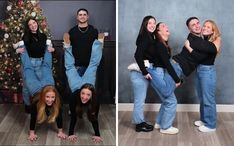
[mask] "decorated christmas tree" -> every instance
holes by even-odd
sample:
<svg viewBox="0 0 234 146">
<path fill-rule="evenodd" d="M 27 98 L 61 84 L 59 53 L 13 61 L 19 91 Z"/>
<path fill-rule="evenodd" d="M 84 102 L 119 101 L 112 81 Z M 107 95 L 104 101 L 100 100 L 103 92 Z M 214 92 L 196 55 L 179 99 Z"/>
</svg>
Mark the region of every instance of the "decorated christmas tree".
<svg viewBox="0 0 234 146">
<path fill-rule="evenodd" d="M 0 90 L 5 89 L 9 90 L 15 93 L 20 90 L 22 86 L 22 82 L 20 64 L 20 58 L 19 54 L 16 54 L 15 50 L 13 47 L 13 45 L 21 40 L 24 32 L 24 25 L 26 20 L 30 17 L 34 17 L 38 22 L 40 30 L 48 36 L 48 38 L 51 38 L 46 19 L 43 15 L 41 10 L 40 5 L 38 0 L 8 0 L 8 2 L 6 10 L 7 19 L 0 23 L 1 36 L 0 41 Z"/>
</svg>

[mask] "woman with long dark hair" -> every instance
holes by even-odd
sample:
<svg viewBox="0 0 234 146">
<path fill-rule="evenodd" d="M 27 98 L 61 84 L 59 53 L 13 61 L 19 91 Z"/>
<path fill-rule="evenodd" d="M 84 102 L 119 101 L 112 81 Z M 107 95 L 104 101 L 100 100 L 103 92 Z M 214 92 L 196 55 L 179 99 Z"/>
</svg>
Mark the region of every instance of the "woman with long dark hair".
<svg viewBox="0 0 234 146">
<path fill-rule="evenodd" d="M 53 52 L 54 50 L 54 48 L 53 48 L 50 40 L 47 40 L 47 36 L 43 33 L 41 33 L 39 28 L 38 23 L 36 19 L 32 17 L 31 17 L 26 20 L 24 28 L 23 43 L 24 41 L 25 48 L 17 48 L 16 51 L 18 53 L 22 53 L 26 50 L 23 49 L 26 49 L 30 58 L 30 61 L 32 65 L 34 71 L 39 79 L 41 78 L 41 66 L 43 61 L 43 57 L 46 49 L 47 48 L 49 52 Z M 26 113 L 29 113 L 30 111 L 30 93 L 29 93 L 27 85 L 25 83 L 25 78 L 26 78 L 23 74 L 23 87 L 22 91 L 23 99 L 25 106 Z"/>
<path fill-rule="evenodd" d="M 74 57 L 72 53 L 72 47 L 70 44 L 70 37 L 68 33 L 64 33 L 64 47 L 65 51 L 64 55 L 65 63 L 66 73 L 68 80 L 69 86 L 71 90 L 73 96 L 69 99 L 69 105 L 71 113 L 71 117 L 69 130 L 69 134 L 68 139 L 73 142 L 77 141 L 77 137 L 74 133 L 74 129 L 76 124 L 77 118 L 77 113 L 76 108 L 81 109 L 77 111 L 81 111 L 82 107 L 86 107 L 88 108 L 87 113 L 88 113 L 88 117 L 91 122 L 95 132 L 95 134 L 92 138 L 92 140 L 96 143 L 102 142 L 102 137 L 101 139 L 98 124 L 98 117 L 99 105 L 96 99 L 94 85 L 95 85 L 96 75 L 97 68 L 100 62 L 102 55 L 102 51 L 104 39 L 104 34 L 99 34 L 98 36 L 98 40 L 95 40 L 93 44 L 92 49 L 90 60 L 90 62 L 83 76 L 79 75 L 75 66 L 75 61 Z M 80 113 L 82 112 L 77 112 Z"/>
</svg>

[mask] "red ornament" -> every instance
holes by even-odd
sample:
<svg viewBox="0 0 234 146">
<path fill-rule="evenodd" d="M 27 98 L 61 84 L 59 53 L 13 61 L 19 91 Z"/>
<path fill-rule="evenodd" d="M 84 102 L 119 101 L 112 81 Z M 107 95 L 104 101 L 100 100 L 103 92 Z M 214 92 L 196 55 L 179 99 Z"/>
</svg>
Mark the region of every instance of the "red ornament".
<svg viewBox="0 0 234 146">
<path fill-rule="evenodd" d="M 17 5 L 20 7 L 22 7 L 23 3 L 24 3 L 23 0 L 18 0 Z"/>
</svg>

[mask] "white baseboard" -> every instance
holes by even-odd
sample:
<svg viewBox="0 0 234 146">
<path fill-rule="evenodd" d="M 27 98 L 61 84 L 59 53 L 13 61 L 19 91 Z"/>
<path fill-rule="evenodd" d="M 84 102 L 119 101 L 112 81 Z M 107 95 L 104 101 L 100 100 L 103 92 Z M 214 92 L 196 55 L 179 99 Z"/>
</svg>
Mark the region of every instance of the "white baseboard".
<svg viewBox="0 0 234 146">
<path fill-rule="evenodd" d="M 180 112 L 199 112 L 199 104 L 178 104 L 177 107 L 177 111 Z M 234 112 L 234 105 L 227 105 L 221 104 L 217 104 L 217 112 Z M 132 111 L 133 109 L 133 103 L 118 103 L 118 111 Z M 145 104 L 145 111 L 159 111 L 160 105 L 162 104 Z"/>
</svg>

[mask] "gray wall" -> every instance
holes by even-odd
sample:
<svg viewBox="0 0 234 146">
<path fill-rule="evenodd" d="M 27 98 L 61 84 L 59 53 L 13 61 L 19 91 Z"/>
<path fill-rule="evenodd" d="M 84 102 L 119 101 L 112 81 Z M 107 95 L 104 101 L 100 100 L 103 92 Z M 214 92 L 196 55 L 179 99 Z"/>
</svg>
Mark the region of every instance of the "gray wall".
<svg viewBox="0 0 234 146">
<path fill-rule="evenodd" d="M 109 0 L 77 1 L 56 1 L 52 0 L 54 1 L 40 1 L 40 4 L 43 11 L 44 16 L 46 16 L 52 36 L 54 40 L 61 40 L 64 32 L 68 32 L 70 28 L 76 25 L 76 13 L 79 8 L 87 8 L 90 14 L 90 24 L 95 26 L 100 32 L 101 28 L 103 30 L 108 30 L 110 31 L 111 39 L 115 41 L 116 35 L 116 1 L 114 0 Z M 4 1 L 0 1 L 0 20 L 3 20 L 5 11 L 6 9 L 6 2 Z"/>
<path fill-rule="evenodd" d="M 217 89 L 216 93 L 217 99 L 217 103 L 222 104 L 234 104 L 234 63 L 233 59 L 234 55 L 234 35 L 233 31 L 234 21 L 233 17 L 234 11 L 234 4 L 232 0 L 225 0 L 221 1 L 217 0 L 186 0 L 154 0 L 140 1 L 136 2 L 135 0 L 119 0 L 118 8 L 119 12 L 118 25 L 119 46 L 118 50 L 119 62 L 119 72 L 118 77 L 119 81 L 119 103 L 132 103 L 133 99 L 129 77 L 129 72 L 126 67 L 131 63 L 135 61 L 133 56 L 136 48 L 135 41 L 139 31 L 140 25 L 144 16 L 149 15 L 156 16 L 157 22 L 162 21 L 168 24 L 171 34 L 169 42 L 170 45 L 173 50 L 173 54 L 180 52 L 188 33 L 185 23 L 186 19 L 191 16 L 197 16 L 202 23 L 207 19 L 213 19 L 218 25 L 222 34 L 222 53 L 216 58 L 217 80 Z M 185 79 L 185 83 L 179 88 L 175 92 L 179 103 L 199 103 L 199 101 L 195 91 L 194 82 L 194 73 L 191 76 Z M 160 101 L 156 93 L 150 87 L 147 97 L 147 102 L 151 103 L 160 102 Z"/>
</svg>

